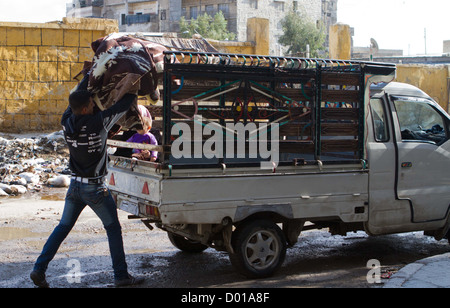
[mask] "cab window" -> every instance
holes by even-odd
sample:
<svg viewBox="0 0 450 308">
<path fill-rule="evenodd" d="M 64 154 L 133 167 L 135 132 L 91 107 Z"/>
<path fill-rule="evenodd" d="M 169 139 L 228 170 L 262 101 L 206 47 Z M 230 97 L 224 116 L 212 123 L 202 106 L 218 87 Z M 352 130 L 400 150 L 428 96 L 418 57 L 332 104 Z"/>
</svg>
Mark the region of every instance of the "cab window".
<svg viewBox="0 0 450 308">
<path fill-rule="evenodd" d="M 374 137 L 377 142 L 385 142 L 389 141 L 389 137 L 388 130 L 386 115 L 383 105 L 382 99 L 372 99 L 370 102 L 372 118 L 374 129 Z"/>
<path fill-rule="evenodd" d="M 447 132 L 445 118 L 430 104 L 426 100 L 414 99 L 410 99 L 398 99 L 394 100 L 394 104 L 400 126 L 401 132 L 402 140 L 407 142 L 410 141 L 422 142 L 436 144 L 440 144 L 447 140 Z"/>
</svg>

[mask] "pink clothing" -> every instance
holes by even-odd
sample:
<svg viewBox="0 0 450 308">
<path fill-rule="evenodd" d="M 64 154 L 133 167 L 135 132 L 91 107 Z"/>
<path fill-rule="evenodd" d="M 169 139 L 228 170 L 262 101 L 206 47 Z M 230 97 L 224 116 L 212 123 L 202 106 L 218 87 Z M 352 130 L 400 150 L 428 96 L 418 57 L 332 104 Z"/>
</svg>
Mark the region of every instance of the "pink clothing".
<svg viewBox="0 0 450 308">
<path fill-rule="evenodd" d="M 146 107 L 142 105 L 138 105 L 139 112 L 142 117 L 147 117 L 151 119 L 152 119 L 151 115 L 149 111 Z"/>
</svg>

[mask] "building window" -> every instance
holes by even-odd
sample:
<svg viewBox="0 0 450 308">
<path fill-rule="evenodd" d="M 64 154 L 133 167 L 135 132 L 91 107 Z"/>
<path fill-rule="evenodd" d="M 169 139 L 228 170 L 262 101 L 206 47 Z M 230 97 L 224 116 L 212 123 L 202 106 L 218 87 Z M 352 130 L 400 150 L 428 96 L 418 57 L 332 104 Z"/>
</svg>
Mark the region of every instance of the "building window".
<svg viewBox="0 0 450 308">
<path fill-rule="evenodd" d="M 192 7 L 190 7 L 190 19 L 197 19 L 198 15 L 198 7 L 194 6 Z"/>
<path fill-rule="evenodd" d="M 229 17 L 229 4 L 218 4 L 218 9 L 220 12 L 221 10 L 223 14 L 226 19 Z"/>
<path fill-rule="evenodd" d="M 284 12 L 285 8 L 285 3 L 283 2 L 275 2 L 275 4 L 278 10 L 279 10 L 283 12 Z"/>
<path fill-rule="evenodd" d="M 213 16 L 214 14 L 214 5 L 205 5 L 205 11 L 208 15 Z"/>
<path fill-rule="evenodd" d="M 250 8 L 254 9 L 258 9 L 258 0 L 250 0 Z"/>
</svg>

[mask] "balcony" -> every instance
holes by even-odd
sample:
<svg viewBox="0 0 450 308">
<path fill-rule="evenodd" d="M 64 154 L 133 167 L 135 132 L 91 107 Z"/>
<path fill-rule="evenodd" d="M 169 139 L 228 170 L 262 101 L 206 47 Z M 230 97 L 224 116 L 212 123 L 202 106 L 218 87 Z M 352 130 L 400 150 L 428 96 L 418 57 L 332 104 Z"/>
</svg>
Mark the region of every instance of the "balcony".
<svg viewBox="0 0 450 308">
<path fill-rule="evenodd" d="M 127 25 L 138 24 L 154 22 L 157 22 L 158 15 L 154 14 L 138 14 L 134 15 L 127 15 L 125 18 L 125 22 Z"/>
</svg>

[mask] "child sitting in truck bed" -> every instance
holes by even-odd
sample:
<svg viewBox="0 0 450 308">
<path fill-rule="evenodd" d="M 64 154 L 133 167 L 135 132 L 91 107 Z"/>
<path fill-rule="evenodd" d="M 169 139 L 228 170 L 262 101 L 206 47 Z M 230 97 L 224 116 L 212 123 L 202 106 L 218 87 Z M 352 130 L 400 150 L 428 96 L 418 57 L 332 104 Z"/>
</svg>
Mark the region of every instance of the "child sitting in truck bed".
<svg viewBox="0 0 450 308">
<path fill-rule="evenodd" d="M 140 143 L 145 144 L 158 145 L 157 139 L 153 134 L 149 132 L 152 126 L 152 118 L 147 108 L 143 106 L 139 105 L 139 107 L 142 118 L 143 125 L 139 124 L 135 126 L 137 132 L 130 138 L 126 141 L 129 142 Z M 141 160 L 148 160 L 153 162 L 157 160 L 158 151 L 152 151 L 136 149 L 132 149 L 132 157 Z"/>
</svg>

